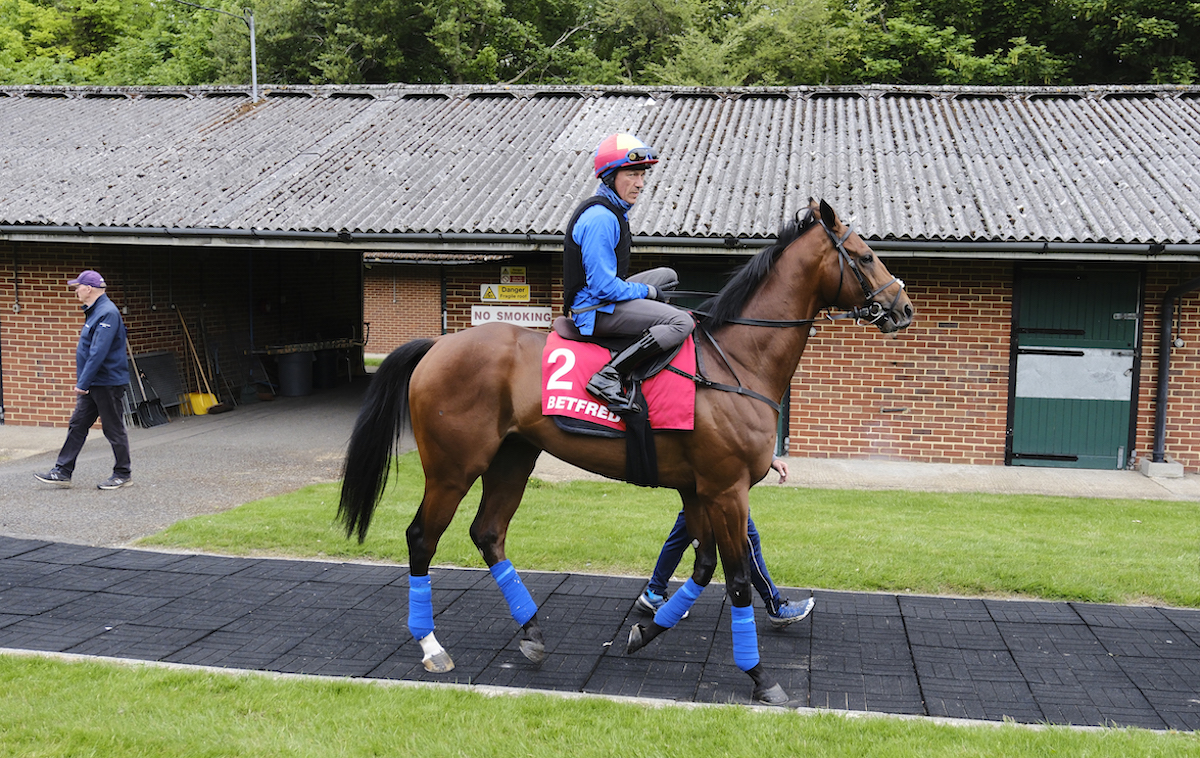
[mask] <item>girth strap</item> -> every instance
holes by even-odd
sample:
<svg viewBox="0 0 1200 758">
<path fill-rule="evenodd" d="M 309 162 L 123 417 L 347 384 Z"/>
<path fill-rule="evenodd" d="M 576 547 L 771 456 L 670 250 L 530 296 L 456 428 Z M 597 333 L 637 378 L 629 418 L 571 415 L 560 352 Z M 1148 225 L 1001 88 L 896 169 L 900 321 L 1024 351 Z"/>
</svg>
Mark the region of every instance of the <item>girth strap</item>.
<svg viewBox="0 0 1200 758">
<path fill-rule="evenodd" d="M 743 386 L 740 380 L 720 346 L 706 328 L 701 324 L 697 331 L 708 339 L 737 381 L 738 385 L 731 385 L 715 382 L 704 376 L 703 356 L 699 339 L 695 340 L 695 347 L 697 363 L 697 373 L 693 375 L 683 371 L 669 364 L 665 369 L 690 380 L 699 386 L 749 397 L 763 402 L 773 409 L 777 414 L 782 412 L 781 404 L 762 394 Z"/>
<path fill-rule="evenodd" d="M 773 409 L 777 414 L 782 412 L 782 405 L 757 392 L 742 386 L 737 386 L 714 382 L 702 376 L 689 374 L 673 366 L 669 366 L 665 369 L 693 381 L 699 386 L 716 390 L 729 392 L 749 397 L 763 402 Z"/>
</svg>

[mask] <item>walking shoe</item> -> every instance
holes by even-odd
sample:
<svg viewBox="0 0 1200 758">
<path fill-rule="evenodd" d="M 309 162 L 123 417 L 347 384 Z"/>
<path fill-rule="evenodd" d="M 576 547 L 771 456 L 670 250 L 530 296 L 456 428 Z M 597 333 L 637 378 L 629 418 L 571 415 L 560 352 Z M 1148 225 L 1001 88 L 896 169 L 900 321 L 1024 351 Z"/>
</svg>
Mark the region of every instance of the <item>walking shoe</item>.
<svg viewBox="0 0 1200 758">
<path fill-rule="evenodd" d="M 34 473 L 35 478 L 44 483 L 51 484 L 64 488 L 71 488 L 71 477 L 63 473 L 56 468 L 44 474 Z"/>
<path fill-rule="evenodd" d="M 131 477 L 121 477 L 117 475 L 113 475 L 108 479 L 102 482 L 97 485 L 98 489 L 105 490 L 113 490 L 132 485 L 132 481 Z"/>
<path fill-rule="evenodd" d="M 808 616 L 815 604 L 814 598 L 810 597 L 801 602 L 794 604 L 790 600 L 784 599 L 773 613 L 768 610 L 768 618 L 773 627 L 782 628 L 801 620 Z"/>
<path fill-rule="evenodd" d="M 667 600 L 669 595 L 665 592 L 661 595 L 656 594 L 647 588 L 637 600 L 636 605 L 639 609 L 651 615 L 655 614 L 659 608 L 663 606 Z M 690 615 L 690 611 L 684 613 L 681 619 L 685 619 Z"/>
<path fill-rule="evenodd" d="M 639 596 L 636 605 L 642 610 L 652 615 L 665 604 L 668 596 L 665 592 L 661 595 L 655 593 L 648 588 Z"/>
</svg>

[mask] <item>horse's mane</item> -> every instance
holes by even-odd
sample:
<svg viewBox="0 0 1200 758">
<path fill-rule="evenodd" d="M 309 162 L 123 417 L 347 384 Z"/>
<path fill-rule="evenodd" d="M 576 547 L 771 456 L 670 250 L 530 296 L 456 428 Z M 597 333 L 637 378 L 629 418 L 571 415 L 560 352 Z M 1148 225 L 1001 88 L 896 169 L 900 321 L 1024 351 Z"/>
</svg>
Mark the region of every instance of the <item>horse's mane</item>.
<svg viewBox="0 0 1200 758">
<path fill-rule="evenodd" d="M 810 209 L 781 225 L 776 241 L 754 256 L 738 270 L 717 294 L 702 304 L 698 310 L 705 314 L 704 323 L 709 330 L 721 327 L 731 319 L 739 316 L 748 299 L 755 293 L 772 268 L 782 251 L 815 223 L 817 219 Z"/>
</svg>

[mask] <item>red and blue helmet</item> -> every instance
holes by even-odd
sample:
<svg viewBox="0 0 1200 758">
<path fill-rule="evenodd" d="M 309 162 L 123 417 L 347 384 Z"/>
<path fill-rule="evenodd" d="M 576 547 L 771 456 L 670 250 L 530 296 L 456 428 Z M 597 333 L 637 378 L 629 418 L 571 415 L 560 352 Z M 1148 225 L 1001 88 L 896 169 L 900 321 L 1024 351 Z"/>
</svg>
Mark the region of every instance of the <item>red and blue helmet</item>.
<svg viewBox="0 0 1200 758">
<path fill-rule="evenodd" d="M 597 147 L 594 156 L 595 177 L 602 178 L 619 169 L 635 167 L 648 167 L 658 162 L 655 150 L 632 135 L 625 133 L 615 133 L 603 139 Z"/>
</svg>

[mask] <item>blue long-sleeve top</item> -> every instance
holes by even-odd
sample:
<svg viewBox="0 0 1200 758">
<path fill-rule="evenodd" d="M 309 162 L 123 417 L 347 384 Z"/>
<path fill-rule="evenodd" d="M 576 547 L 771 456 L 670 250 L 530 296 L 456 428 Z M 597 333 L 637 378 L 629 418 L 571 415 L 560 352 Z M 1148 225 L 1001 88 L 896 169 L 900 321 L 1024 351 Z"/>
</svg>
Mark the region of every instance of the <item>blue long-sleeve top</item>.
<svg viewBox="0 0 1200 758">
<path fill-rule="evenodd" d="M 593 335 L 596 312 L 613 313 L 613 303 L 647 298 L 650 292 L 647 285 L 623 280 L 617 276 L 617 260 L 615 250 L 620 238 L 620 223 L 611 211 L 602 205 L 595 205 L 584 211 L 574 226 L 572 237 L 580 245 L 587 282 L 575 297 L 572 308 L 577 310 L 599 305 L 596 309 L 575 313 L 573 317 L 576 325 L 582 334 Z M 624 210 L 626 217 L 631 206 L 602 182 L 596 192 Z"/>
<path fill-rule="evenodd" d="M 118 309 L 107 295 L 101 295 L 92 305 L 84 307 L 85 320 L 77 346 L 76 357 L 76 388 L 87 390 L 94 386 L 123 386 L 130 380 L 126 355 L 126 331 Z"/>
</svg>

